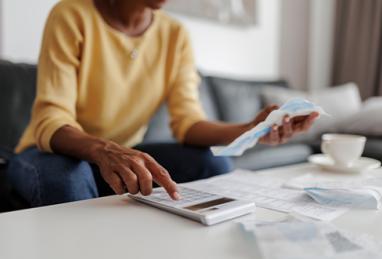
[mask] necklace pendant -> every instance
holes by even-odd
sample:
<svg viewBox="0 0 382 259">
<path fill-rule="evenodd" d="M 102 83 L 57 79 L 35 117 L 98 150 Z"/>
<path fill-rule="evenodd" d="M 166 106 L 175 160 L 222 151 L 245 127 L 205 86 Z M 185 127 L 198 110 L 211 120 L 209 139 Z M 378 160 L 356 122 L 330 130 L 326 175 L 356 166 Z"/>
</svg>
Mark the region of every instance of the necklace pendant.
<svg viewBox="0 0 382 259">
<path fill-rule="evenodd" d="M 137 59 L 138 55 L 138 51 L 135 47 L 130 53 L 130 59 L 133 60 Z"/>
</svg>

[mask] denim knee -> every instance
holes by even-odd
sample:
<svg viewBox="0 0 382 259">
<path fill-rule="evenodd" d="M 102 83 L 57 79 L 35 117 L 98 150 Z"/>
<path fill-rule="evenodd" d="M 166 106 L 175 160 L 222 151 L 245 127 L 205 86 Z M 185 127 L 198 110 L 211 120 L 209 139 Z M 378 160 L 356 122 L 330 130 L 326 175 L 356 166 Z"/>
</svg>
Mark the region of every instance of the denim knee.
<svg viewBox="0 0 382 259">
<path fill-rule="evenodd" d="M 88 162 L 73 159 L 64 157 L 65 158 L 60 157 L 59 159 L 55 159 L 55 166 L 49 168 L 39 167 L 40 172 L 47 169 L 50 171 L 57 167 L 58 169 L 56 174 L 52 177 L 41 177 L 40 181 L 43 192 L 44 204 L 51 204 L 83 200 L 98 197 L 98 193 L 92 170 Z"/>
<path fill-rule="evenodd" d="M 16 156 L 11 160 L 8 171 L 8 176 L 15 189 L 33 206 L 38 206 L 55 204 L 60 203 L 88 199 L 98 197 L 98 193 L 91 166 L 87 162 L 60 155 L 43 153 L 34 148 L 26 151 Z"/>
<path fill-rule="evenodd" d="M 201 156 L 201 160 L 203 165 L 209 173 L 209 177 L 224 174 L 230 172 L 234 169 L 234 166 L 231 158 L 227 157 L 217 157 L 212 154 L 210 150 L 207 149 L 202 151 Z"/>
</svg>

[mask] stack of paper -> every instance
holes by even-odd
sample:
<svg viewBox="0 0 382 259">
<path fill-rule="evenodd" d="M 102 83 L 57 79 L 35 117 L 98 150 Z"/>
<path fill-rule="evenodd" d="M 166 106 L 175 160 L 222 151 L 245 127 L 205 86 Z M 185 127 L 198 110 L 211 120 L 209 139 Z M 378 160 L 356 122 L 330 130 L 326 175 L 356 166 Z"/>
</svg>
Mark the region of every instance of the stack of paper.
<svg viewBox="0 0 382 259">
<path fill-rule="evenodd" d="M 250 171 L 238 170 L 232 173 L 186 184 L 185 185 L 195 189 L 241 200 L 247 200 L 255 202 L 256 206 L 273 210 L 306 216 L 311 218 L 328 221 L 332 220 L 346 212 L 347 208 L 319 204 L 311 198 L 302 190 L 293 190 L 280 187 L 284 182 L 278 179 L 257 175 Z"/>
</svg>

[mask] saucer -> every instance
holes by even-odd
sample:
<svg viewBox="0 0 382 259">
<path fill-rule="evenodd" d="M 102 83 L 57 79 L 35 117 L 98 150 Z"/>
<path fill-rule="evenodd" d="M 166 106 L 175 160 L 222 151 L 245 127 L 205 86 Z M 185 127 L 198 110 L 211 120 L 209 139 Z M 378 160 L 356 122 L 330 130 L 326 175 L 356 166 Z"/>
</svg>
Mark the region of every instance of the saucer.
<svg viewBox="0 0 382 259">
<path fill-rule="evenodd" d="M 311 155 L 308 159 L 309 162 L 318 166 L 326 170 L 339 172 L 352 173 L 358 173 L 370 170 L 379 168 L 381 166 L 381 162 L 375 159 L 365 157 L 361 157 L 361 158 L 354 162 L 352 166 L 348 167 L 336 165 L 334 161 L 331 158 L 324 154 L 314 154 L 316 155 Z"/>
</svg>

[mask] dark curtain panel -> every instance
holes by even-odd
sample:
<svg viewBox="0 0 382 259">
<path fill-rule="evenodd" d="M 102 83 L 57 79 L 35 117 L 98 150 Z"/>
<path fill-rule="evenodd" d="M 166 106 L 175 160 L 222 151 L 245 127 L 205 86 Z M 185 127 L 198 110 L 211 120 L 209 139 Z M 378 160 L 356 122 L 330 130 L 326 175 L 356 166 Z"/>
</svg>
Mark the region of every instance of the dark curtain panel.
<svg viewBox="0 0 382 259">
<path fill-rule="evenodd" d="M 337 0 L 337 9 L 335 35 L 333 78 L 334 85 L 351 81 L 355 82 L 359 85 L 361 94 L 363 98 L 382 95 L 382 0 Z"/>
</svg>

